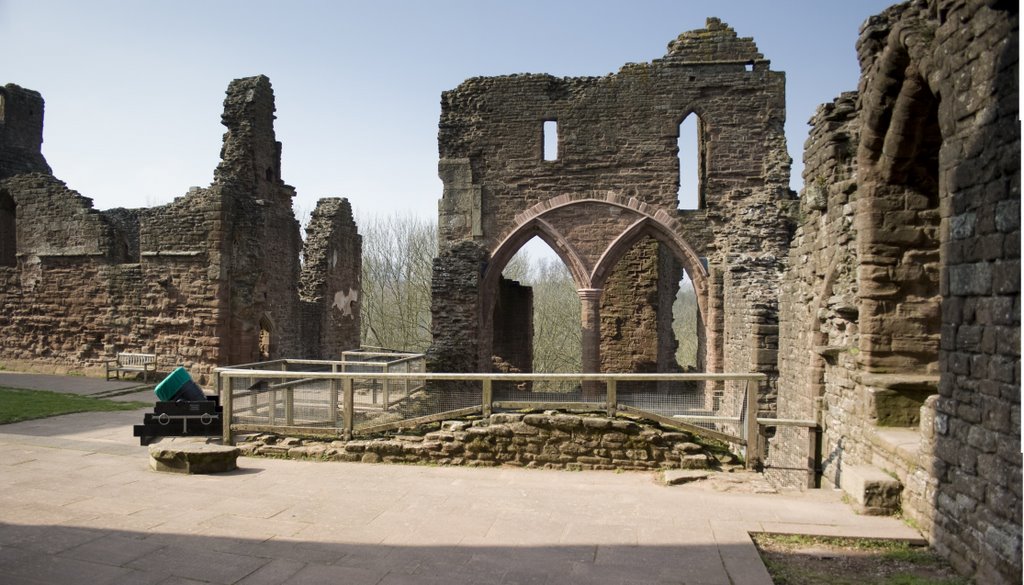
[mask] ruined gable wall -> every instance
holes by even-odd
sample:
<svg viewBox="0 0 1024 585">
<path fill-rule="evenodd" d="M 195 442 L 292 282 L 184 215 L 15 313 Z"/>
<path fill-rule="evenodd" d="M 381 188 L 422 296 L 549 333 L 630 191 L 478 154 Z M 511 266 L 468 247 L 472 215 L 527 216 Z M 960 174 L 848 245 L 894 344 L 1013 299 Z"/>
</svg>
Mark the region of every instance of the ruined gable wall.
<svg viewBox="0 0 1024 585">
<path fill-rule="evenodd" d="M 735 339 L 764 332 L 747 321 L 754 316 L 744 306 L 773 308 L 774 286 L 760 287 L 760 281 L 776 283 L 789 236 L 787 213 L 789 161 L 784 142 L 784 75 L 770 70 L 751 39 L 741 38 L 716 19 L 709 19 L 707 29 L 685 33 L 672 43 L 665 58 L 650 63 L 626 65 L 616 74 L 598 78 L 560 78 L 535 74 L 469 79 L 458 88 L 443 94 L 439 133 L 440 173 L 446 187 L 440 203 L 439 227 L 441 252 L 460 241 L 474 241 L 492 252 L 501 238 L 522 222 L 521 212 L 557 197 L 634 198 L 698 228 L 682 235 L 716 267 L 750 263 L 768 267 L 729 281 L 735 302 L 708 301 L 740 314 L 732 324 Z M 703 120 L 706 151 L 705 209 L 678 212 L 679 167 L 677 141 L 679 122 L 693 111 Z M 729 347 L 726 363 L 715 361 L 713 368 L 747 371 L 755 360 L 752 350 L 763 343 L 746 339 Z M 577 217 L 566 207 L 556 228 L 566 233 L 586 225 L 613 223 L 615 214 L 590 211 Z M 557 120 L 559 140 L 558 160 L 543 161 L 543 121 Z M 608 240 L 571 239 L 582 252 L 596 258 Z M 645 320 L 631 324 L 637 330 L 663 331 L 664 311 L 655 311 L 653 325 Z M 717 326 L 715 339 L 723 339 L 725 320 L 708 319 Z M 657 356 L 656 337 L 642 353 Z"/>
<path fill-rule="evenodd" d="M 258 76 L 231 81 L 227 92 L 222 119 L 227 128 L 221 153 L 222 160 L 215 172 L 213 189 L 218 190 L 224 200 L 226 225 L 224 251 L 226 271 L 223 275 L 228 286 L 227 360 L 231 363 L 247 363 L 260 359 L 260 327 L 270 331 L 270 358 L 301 355 L 301 311 L 296 284 L 300 275 L 299 256 L 301 249 L 299 226 L 290 206 L 295 190 L 282 182 L 280 174 L 280 144 L 276 141 L 273 126 L 275 105 L 272 87 L 267 76 Z"/>
</svg>

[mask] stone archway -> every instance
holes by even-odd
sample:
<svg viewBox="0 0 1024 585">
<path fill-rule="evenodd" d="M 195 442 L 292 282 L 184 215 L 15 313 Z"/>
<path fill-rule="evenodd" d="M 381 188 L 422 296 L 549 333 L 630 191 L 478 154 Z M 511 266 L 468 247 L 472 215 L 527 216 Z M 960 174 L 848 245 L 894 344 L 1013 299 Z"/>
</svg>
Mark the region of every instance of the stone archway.
<svg viewBox="0 0 1024 585">
<path fill-rule="evenodd" d="M 518 224 L 502 237 L 492 251 L 481 281 L 481 331 L 480 358 L 481 364 L 489 363 L 494 345 L 495 328 L 493 313 L 502 272 L 509 261 L 524 244 L 535 236 L 544 240 L 567 266 L 577 285 L 581 303 L 582 372 L 600 372 L 602 288 L 616 265 L 635 244 L 644 238 L 651 237 L 669 250 L 691 279 L 696 292 L 700 315 L 706 316 L 708 309 L 708 274 L 697 254 L 683 236 L 683 229 L 675 218 L 634 198 L 610 195 L 603 198 L 562 196 L 537 204 L 517 216 Z M 705 329 L 702 338 L 709 338 Z"/>
</svg>

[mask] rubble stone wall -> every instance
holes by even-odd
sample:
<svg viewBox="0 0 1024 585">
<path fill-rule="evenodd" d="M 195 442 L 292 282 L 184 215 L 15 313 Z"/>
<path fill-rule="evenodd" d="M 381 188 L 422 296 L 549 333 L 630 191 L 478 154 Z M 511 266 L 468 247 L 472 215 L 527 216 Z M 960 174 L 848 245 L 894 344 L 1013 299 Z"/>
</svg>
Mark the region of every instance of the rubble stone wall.
<svg viewBox="0 0 1024 585">
<path fill-rule="evenodd" d="M 984 583 L 1019 583 L 1021 576 L 1020 314 L 1020 165 L 1018 5 L 1008 1 L 915 0 L 891 8 L 865 22 L 857 46 L 862 72 L 858 92 L 845 94 L 816 113 L 807 146 L 800 218 L 780 296 L 779 416 L 822 422 L 821 482 L 842 485 L 845 466 L 876 466 L 897 478 L 903 487 L 900 506 L 934 544 L 961 571 Z M 767 473 L 779 483 L 806 483 L 807 438 L 804 430 L 779 428 L 770 444 Z"/>
<path fill-rule="evenodd" d="M 738 462 L 727 453 L 711 454 L 692 434 L 663 429 L 641 422 L 603 417 L 553 413 L 497 413 L 481 420 L 444 422 L 439 430 L 420 435 L 400 435 L 388 438 L 329 442 L 305 439 L 258 435 L 240 445 L 244 452 L 260 455 L 323 459 L 351 462 L 456 465 L 487 467 L 503 465 L 548 469 L 605 470 L 704 469 Z"/>
<path fill-rule="evenodd" d="M 145 209 L 94 210 L 91 200 L 76 193 L 52 175 L 41 154 L 43 101 L 38 93 L 10 84 L 3 88 L 0 124 L 0 212 L 5 226 L 14 225 L 14 238 L 4 239 L 0 269 L 0 361 L 24 367 L 65 371 L 97 370 L 118 352 L 153 352 L 162 371 L 184 364 L 201 383 L 215 366 L 288 356 L 324 355 L 358 346 L 358 319 L 335 320 L 326 328 L 321 325 L 331 306 L 322 302 L 315 311 L 305 308 L 298 295 L 301 240 L 290 202 L 295 191 L 280 180 L 280 144 L 273 138 L 274 98 L 268 78 L 259 76 L 232 81 L 228 89 L 222 120 L 227 127 L 221 161 L 209 188 L 195 188 L 166 205 Z M 321 237 L 334 242 L 341 260 L 318 269 L 331 271 L 323 280 L 341 278 L 358 291 L 359 241 L 349 213 L 348 220 L 323 228 Z M 320 345 L 306 348 L 304 333 L 315 321 Z"/>
</svg>

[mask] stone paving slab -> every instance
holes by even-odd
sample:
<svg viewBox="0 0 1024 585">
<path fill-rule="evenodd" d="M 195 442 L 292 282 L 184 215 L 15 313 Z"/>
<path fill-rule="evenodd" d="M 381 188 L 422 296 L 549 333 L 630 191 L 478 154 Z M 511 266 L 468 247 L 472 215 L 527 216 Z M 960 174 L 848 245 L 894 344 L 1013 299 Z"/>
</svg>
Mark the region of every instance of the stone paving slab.
<svg viewBox="0 0 1024 585">
<path fill-rule="evenodd" d="M 748 535 L 763 530 L 861 536 L 919 537 L 913 530 L 891 518 L 857 516 L 833 491 L 767 494 L 718 491 L 698 483 L 672 487 L 663 485 L 657 474 L 381 465 L 239 458 L 239 470 L 210 476 L 165 475 L 148 469 L 148 451 L 130 434 L 138 412 L 76 414 L 0 426 L 0 556 L 0 571 L 5 583 L 174 583 L 304 584 L 328 582 L 381 585 L 639 584 L 766 585 L 772 583 Z"/>
</svg>

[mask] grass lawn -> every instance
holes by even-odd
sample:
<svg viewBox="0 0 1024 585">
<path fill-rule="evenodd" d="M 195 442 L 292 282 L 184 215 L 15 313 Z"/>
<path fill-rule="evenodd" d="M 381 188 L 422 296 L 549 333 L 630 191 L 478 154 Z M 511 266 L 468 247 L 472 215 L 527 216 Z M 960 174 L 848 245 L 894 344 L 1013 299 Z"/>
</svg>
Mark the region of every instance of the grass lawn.
<svg viewBox="0 0 1024 585">
<path fill-rule="evenodd" d="M 832 585 L 969 585 L 969 580 L 956 574 L 946 561 L 928 548 L 912 546 L 904 542 L 867 539 L 853 539 L 759 533 L 752 536 L 775 585 L 817 585 L 825 583 Z"/>
<path fill-rule="evenodd" d="M 109 400 L 92 398 L 69 394 L 65 394 L 47 391 L 16 389 L 0 387 L 0 424 L 4 424 L 65 414 L 82 412 L 134 410 L 150 406 L 147 402 L 116 402 Z"/>
</svg>

